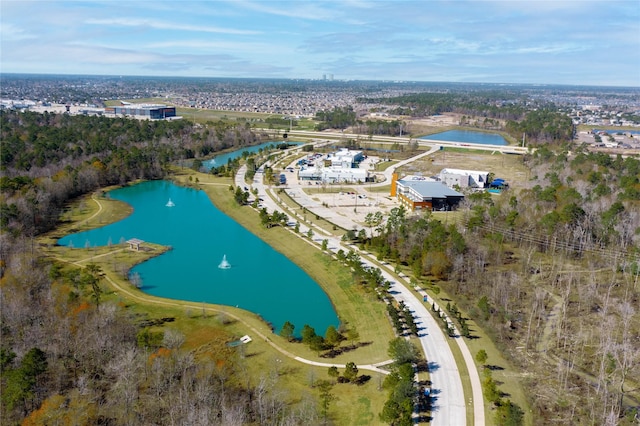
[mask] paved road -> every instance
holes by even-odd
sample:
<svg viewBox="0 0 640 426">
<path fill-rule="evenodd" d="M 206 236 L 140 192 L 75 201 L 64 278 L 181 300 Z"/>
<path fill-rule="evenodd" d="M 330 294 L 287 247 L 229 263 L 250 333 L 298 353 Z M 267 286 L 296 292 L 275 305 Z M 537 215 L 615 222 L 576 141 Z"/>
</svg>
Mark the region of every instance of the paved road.
<svg viewBox="0 0 640 426">
<path fill-rule="evenodd" d="M 494 151 L 503 153 L 526 154 L 531 148 L 513 145 L 495 145 L 475 144 L 462 141 L 442 141 L 431 139 L 418 139 L 410 137 L 388 136 L 375 135 L 369 141 L 369 135 L 348 133 L 332 132 L 321 132 L 298 130 L 287 131 L 290 138 L 297 136 L 301 137 L 325 139 L 329 138 L 336 139 L 350 139 L 380 143 L 386 143 L 390 144 L 397 143 L 407 143 L 415 141 L 422 143 L 434 144 L 440 146 L 447 146 L 465 149 Z M 280 134 L 281 131 L 270 129 L 260 129 L 264 132 L 274 134 Z"/>
<path fill-rule="evenodd" d="M 405 303 L 414 314 L 416 322 L 422 329 L 419 339 L 427 359 L 430 370 L 432 396 L 434 400 L 433 425 L 458 425 L 463 426 L 467 424 L 464 392 L 458 368 L 445 336 L 436 319 L 431 315 L 430 310 L 415 293 L 408 288 L 408 279 L 405 279 L 405 284 L 397 282 L 396 278 L 384 268 L 380 268 L 385 278 L 392 283 L 390 291 L 393 297 Z M 463 339 L 458 336 L 457 343 L 466 350 L 465 362 L 471 378 L 473 398 L 474 426 L 484 425 L 484 407 L 478 372 Z M 356 225 L 347 218 L 335 214 L 328 208 L 321 205 L 305 195 L 304 191 L 299 191 L 294 195 L 297 202 L 304 206 L 311 212 L 330 220 L 339 220 L 337 224 L 347 229 L 352 229 Z M 258 197 L 263 199 L 262 204 L 270 212 L 283 209 L 276 201 L 277 195 L 264 186 L 262 173 L 257 172 L 251 187 L 258 189 Z M 321 229 L 313 229 L 317 236 L 317 242 L 327 238 L 329 249 L 336 252 L 341 248 L 346 251 L 350 249 L 359 250 L 354 246 L 345 247 L 342 242 L 326 233 L 320 235 Z M 246 168 L 241 167 L 236 177 L 236 185 L 247 186 L 244 179 Z M 300 223 L 300 235 L 306 234 L 308 227 L 291 211 L 286 211 L 292 218 Z M 376 260 L 361 253 L 362 261 L 373 267 L 381 267 Z"/>
<path fill-rule="evenodd" d="M 432 154 L 439 151 L 439 146 L 433 145 L 427 145 L 431 146 L 430 150 L 421 154 L 399 162 L 391 166 L 384 170 L 383 174 L 385 179 L 382 181 L 371 185 L 373 186 L 380 186 L 389 185 L 391 181 L 393 173 L 400 167 L 417 160 L 421 158 Z M 420 145 L 425 145 L 424 143 L 420 143 Z"/>
<path fill-rule="evenodd" d="M 389 290 L 397 300 L 404 302 L 414 315 L 417 325 L 421 328 L 420 341 L 428 363 L 434 409 L 432 425 L 466 425 L 466 416 L 465 399 L 459 371 L 455 359 L 444 334 L 437 321 L 431 314 L 423 302 L 417 299 L 413 293 L 403 284 L 394 282 Z"/>
</svg>

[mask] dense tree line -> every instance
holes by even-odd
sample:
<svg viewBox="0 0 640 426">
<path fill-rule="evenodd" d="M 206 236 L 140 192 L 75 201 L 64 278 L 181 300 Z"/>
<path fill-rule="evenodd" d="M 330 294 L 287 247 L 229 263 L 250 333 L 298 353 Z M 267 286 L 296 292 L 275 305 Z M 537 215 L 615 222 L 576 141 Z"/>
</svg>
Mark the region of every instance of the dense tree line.
<svg viewBox="0 0 640 426">
<path fill-rule="evenodd" d="M 564 151 L 556 152 L 542 146 L 528 161 L 536 178 L 533 186 L 499 204 L 469 196 L 471 207 L 469 226 L 473 228 L 479 222 L 488 226 L 500 225 L 526 232 L 540 240 L 541 249 L 548 249 L 546 241 L 554 240 L 561 241 L 564 247 L 582 256 L 586 252 L 605 248 L 635 252 L 639 248 L 637 207 L 640 200 L 640 161 L 632 157 L 612 157 L 606 154 L 589 152 L 583 147 L 574 147 L 571 159 Z M 532 204 L 538 208 L 531 209 Z"/>
<path fill-rule="evenodd" d="M 389 302 L 387 305 L 387 312 L 394 326 L 398 335 L 403 335 L 407 332 L 418 338 L 419 330 L 415 321 L 412 313 L 403 301 L 399 301 L 397 309 L 393 302 Z"/>
<path fill-rule="evenodd" d="M 535 144 L 548 143 L 559 143 L 572 140 L 574 135 L 574 127 L 571 118 L 565 114 L 560 113 L 553 109 L 548 108 L 533 110 L 526 113 L 523 119 L 519 120 L 509 120 L 506 124 L 506 131 L 519 140 L 524 136 L 526 140 Z"/>
<path fill-rule="evenodd" d="M 158 179 L 166 176 L 168 167 L 173 162 L 189 158 L 199 158 L 222 149 L 253 144 L 258 138 L 245 126 L 234 126 L 220 121 L 197 127 L 187 121 L 143 121 L 119 118 L 24 112 L 0 111 L 0 167 L 2 171 L 0 182 L 3 197 L 0 201 L 1 230 L 17 234 L 34 235 L 53 228 L 57 222 L 62 206 L 70 199 L 108 185 L 122 185 L 137 179 Z"/>
<path fill-rule="evenodd" d="M 452 266 L 452 260 L 465 253 L 466 247 L 465 240 L 454 225 L 445 226 L 442 222 L 431 218 L 412 215 L 408 217 L 405 207 L 393 208 L 385 224 L 378 228 L 379 234 L 369 242 L 370 246 L 377 251 L 379 259 L 389 259 L 398 264 L 409 266 L 416 277 L 421 277 L 427 273 L 439 278 L 446 278 Z"/>
<path fill-rule="evenodd" d="M 522 94 L 508 92 L 494 91 L 477 91 L 464 93 L 413 93 L 396 97 L 371 99 L 363 98 L 357 101 L 364 103 L 383 103 L 387 105 L 397 105 L 397 108 L 389 110 L 393 114 L 405 115 L 417 117 L 440 114 L 450 112 L 476 116 L 507 120 L 517 120 L 523 117 L 529 105 L 525 107 L 525 99 Z"/>
<path fill-rule="evenodd" d="M 368 120 L 364 121 L 358 120 L 353 127 L 354 132 L 362 134 L 375 135 L 401 136 L 407 134 L 406 123 L 399 120 Z"/>
<path fill-rule="evenodd" d="M 311 399 L 298 405 L 295 411 L 286 404 L 279 389 L 277 374 L 267 374 L 251 387 L 244 379 L 248 361 L 223 344 L 230 336 L 222 336 L 216 345 L 216 350 L 205 355 L 183 348 L 184 336 L 167 323 L 160 330 L 157 325 L 152 332 L 144 323 L 159 324 L 163 322 L 152 318 L 137 318 L 129 311 L 112 302 L 96 303 L 94 284 L 101 286 L 99 268 L 59 268 L 32 257 L 26 248 L 10 256 L 0 291 L 1 320 L 0 375 L 1 402 L 0 417 L 2 424 L 44 425 L 49 424 L 119 424 L 128 425 L 151 424 L 306 424 L 317 417 L 315 405 Z"/>
<path fill-rule="evenodd" d="M 284 126 L 288 127 L 290 126 L 294 127 L 298 125 L 298 124 L 297 120 L 281 117 L 269 117 L 264 120 L 270 127 L 277 126 Z"/>
<path fill-rule="evenodd" d="M 334 107 L 333 110 L 327 111 L 320 111 L 316 113 L 315 119 L 321 122 L 316 125 L 316 131 L 321 131 L 327 129 L 344 129 L 356 123 L 356 113 L 351 105 L 345 107 Z"/>
<path fill-rule="evenodd" d="M 361 99 L 362 102 L 383 102 L 390 105 L 398 105 L 398 107 L 389 111 L 394 114 L 414 116 L 436 115 L 448 112 L 462 114 L 461 124 L 472 125 L 488 129 L 502 129 L 501 120 L 505 122 L 504 129 L 519 141 L 525 135 L 526 140 L 532 143 L 542 143 L 567 141 L 573 138 L 574 128 L 570 117 L 562 113 L 552 104 L 539 102 L 524 98 L 522 94 L 494 91 L 467 93 L 420 93 L 382 99 Z M 391 126 L 391 122 L 368 122 L 360 125 L 371 134 L 393 134 L 388 131 L 392 129 L 401 130 L 401 125 Z M 471 117 L 479 117 L 483 119 L 471 120 Z"/>
<path fill-rule="evenodd" d="M 416 400 L 415 365 L 420 359 L 420 353 L 413 343 L 399 336 L 389 343 L 388 354 L 395 361 L 391 366 L 391 372 L 384 380 L 383 387 L 388 393 L 388 397 L 380 414 L 379 418 L 386 423 L 396 426 L 409 426 L 415 423 L 412 417 L 414 410 L 414 400 Z M 424 392 L 418 397 L 419 411 L 426 411 L 430 405 L 430 401 L 424 399 Z"/>
</svg>

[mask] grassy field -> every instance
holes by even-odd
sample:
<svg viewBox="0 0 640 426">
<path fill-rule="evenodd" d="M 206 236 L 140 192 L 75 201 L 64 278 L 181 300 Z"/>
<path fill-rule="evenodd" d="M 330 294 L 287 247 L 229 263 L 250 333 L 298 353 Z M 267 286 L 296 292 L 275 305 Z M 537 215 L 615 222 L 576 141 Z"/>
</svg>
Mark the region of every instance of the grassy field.
<svg viewBox="0 0 640 426">
<path fill-rule="evenodd" d="M 443 168 L 451 168 L 471 170 L 480 170 L 494 173 L 495 177 L 501 177 L 506 179 L 510 184 L 512 188 L 528 181 L 529 177 L 526 169 L 522 164 L 523 158 L 519 155 L 509 155 L 496 152 L 477 150 L 467 150 L 452 148 L 447 148 L 432 155 L 417 160 L 399 168 L 399 175 L 407 175 L 420 173 L 425 176 L 430 176 L 438 174 Z"/>
</svg>

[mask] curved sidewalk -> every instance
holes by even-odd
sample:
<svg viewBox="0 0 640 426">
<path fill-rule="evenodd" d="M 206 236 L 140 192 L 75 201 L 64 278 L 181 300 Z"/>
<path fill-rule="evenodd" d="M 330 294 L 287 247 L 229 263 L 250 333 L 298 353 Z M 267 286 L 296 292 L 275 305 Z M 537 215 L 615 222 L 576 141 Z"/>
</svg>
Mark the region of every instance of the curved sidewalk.
<svg viewBox="0 0 640 426">
<path fill-rule="evenodd" d="M 137 301 L 142 303 L 173 307 L 186 308 L 197 310 L 205 309 L 206 311 L 218 313 L 223 313 L 246 326 L 254 334 L 284 355 L 299 362 L 314 366 L 325 367 L 330 367 L 334 366 L 345 369 L 346 365 L 342 364 L 319 362 L 303 358 L 292 353 L 281 347 L 272 341 L 269 336 L 261 332 L 253 326 L 242 320 L 242 318 L 226 310 L 220 310 L 211 305 L 193 304 L 193 302 L 183 301 L 176 301 L 146 294 L 139 291 L 134 291 L 126 286 L 120 284 L 105 274 L 104 277 L 109 283 L 114 290 L 125 295 L 128 299 Z M 373 364 L 356 364 L 359 370 L 367 370 L 387 375 L 390 372 L 379 367 L 391 364 L 394 360 L 386 360 Z M 78 267 L 84 268 L 83 262 L 86 262 L 102 256 L 106 256 L 125 250 L 123 249 L 117 249 L 112 251 L 88 258 L 75 261 L 71 261 L 57 257 L 51 257 L 61 262 L 69 263 Z"/>
</svg>

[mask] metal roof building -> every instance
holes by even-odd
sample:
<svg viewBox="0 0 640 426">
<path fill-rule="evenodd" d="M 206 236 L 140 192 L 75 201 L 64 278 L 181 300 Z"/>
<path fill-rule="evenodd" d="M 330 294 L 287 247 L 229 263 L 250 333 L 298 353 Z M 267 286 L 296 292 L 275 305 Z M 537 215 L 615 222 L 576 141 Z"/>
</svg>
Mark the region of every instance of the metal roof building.
<svg viewBox="0 0 640 426">
<path fill-rule="evenodd" d="M 157 119 L 163 119 L 176 117 L 176 109 L 177 108 L 159 104 L 125 104 L 120 106 L 106 107 L 105 110 L 105 114 L 132 116 L 140 118 Z"/>
<path fill-rule="evenodd" d="M 391 195 L 397 197 L 400 202 L 410 210 L 422 209 L 439 210 L 452 210 L 464 199 L 464 195 L 454 190 L 447 187 L 444 183 L 422 179 L 411 178 L 397 180 L 397 174 L 394 174 L 391 190 Z"/>
</svg>

